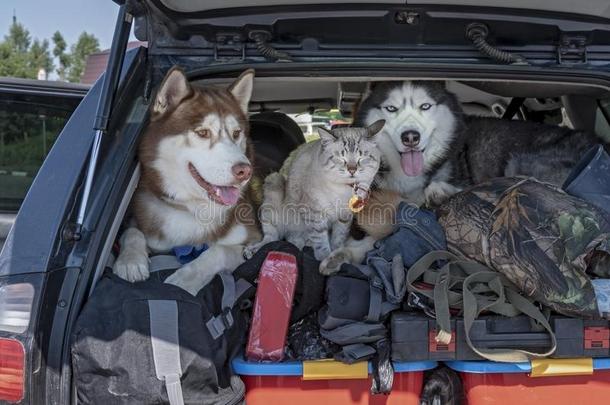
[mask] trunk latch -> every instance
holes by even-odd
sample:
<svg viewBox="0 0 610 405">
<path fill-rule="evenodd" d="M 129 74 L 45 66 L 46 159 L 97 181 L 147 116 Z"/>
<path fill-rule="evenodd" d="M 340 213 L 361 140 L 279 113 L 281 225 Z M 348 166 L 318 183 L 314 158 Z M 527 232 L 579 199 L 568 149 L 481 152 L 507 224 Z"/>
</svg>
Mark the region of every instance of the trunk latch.
<svg viewBox="0 0 610 405">
<path fill-rule="evenodd" d="M 221 32 L 216 34 L 216 40 L 214 44 L 214 57 L 215 61 L 222 61 L 238 59 L 240 61 L 245 61 L 245 44 L 240 34 L 233 32 Z"/>
<path fill-rule="evenodd" d="M 563 35 L 557 50 L 558 64 L 585 64 L 588 62 L 587 53 L 587 37 L 583 35 Z"/>
</svg>

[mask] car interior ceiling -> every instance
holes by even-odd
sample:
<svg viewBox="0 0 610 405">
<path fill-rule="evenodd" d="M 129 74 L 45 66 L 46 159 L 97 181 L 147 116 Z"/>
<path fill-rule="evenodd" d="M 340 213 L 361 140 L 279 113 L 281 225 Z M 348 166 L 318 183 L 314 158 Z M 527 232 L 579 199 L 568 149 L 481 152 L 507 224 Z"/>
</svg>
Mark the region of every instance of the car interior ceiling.
<svg viewBox="0 0 610 405">
<path fill-rule="evenodd" d="M 350 117 L 355 104 L 365 91 L 368 78 L 274 78 L 264 77 L 256 79 L 250 109 L 251 135 L 256 153 L 256 168 L 263 176 L 279 169 L 289 153 L 305 140 L 302 130 L 287 114 L 295 114 L 320 110 L 328 110 L 339 107 L 344 116 Z M 598 100 L 610 97 L 610 90 L 593 86 L 558 83 L 506 82 L 494 81 L 465 81 L 447 80 L 447 88 L 456 94 L 466 113 L 481 116 L 501 117 L 513 97 L 525 97 L 524 108 L 536 112 L 559 111 L 564 109 L 569 118 L 569 123 L 576 129 L 596 129 L 597 134 L 610 140 L 610 126 L 605 118 L 596 113 Z M 124 209 L 117 211 L 116 223 L 109 235 L 106 251 L 102 253 L 102 258 L 109 257 L 112 244 L 116 237 L 126 209 L 139 178 L 139 169 L 133 175 L 128 189 L 125 194 Z M 228 79 L 195 80 L 196 85 L 224 86 L 230 84 Z M 104 266 L 109 264 L 108 260 L 102 260 L 96 274 L 96 280 L 100 276 Z M 515 119 L 525 118 L 516 114 Z M 386 78 L 392 80 L 406 79 Z"/>
</svg>

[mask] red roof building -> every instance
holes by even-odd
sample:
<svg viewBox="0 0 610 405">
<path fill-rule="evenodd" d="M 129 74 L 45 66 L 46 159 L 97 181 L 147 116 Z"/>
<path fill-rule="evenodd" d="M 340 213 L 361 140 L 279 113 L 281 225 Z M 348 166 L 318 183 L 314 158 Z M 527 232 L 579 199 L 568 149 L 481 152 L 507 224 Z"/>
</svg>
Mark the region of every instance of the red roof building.
<svg viewBox="0 0 610 405">
<path fill-rule="evenodd" d="M 84 72 L 81 78 L 81 83 L 86 84 L 93 84 L 101 75 L 105 71 L 109 57 L 110 49 L 109 49 L 92 54 L 88 56 Z M 127 44 L 128 49 L 135 48 L 141 46 L 146 46 L 147 42 L 133 41 Z"/>
</svg>

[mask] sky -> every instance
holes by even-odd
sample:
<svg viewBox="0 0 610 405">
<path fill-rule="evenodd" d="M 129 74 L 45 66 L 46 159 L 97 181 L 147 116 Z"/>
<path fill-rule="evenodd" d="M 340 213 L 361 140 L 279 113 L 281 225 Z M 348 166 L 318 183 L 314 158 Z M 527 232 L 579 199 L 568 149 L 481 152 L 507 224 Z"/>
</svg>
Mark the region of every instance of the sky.
<svg viewBox="0 0 610 405">
<path fill-rule="evenodd" d="M 108 49 L 111 45 L 115 22 L 118 11 L 118 5 L 111 0 L 0 0 L 0 38 L 4 37 L 12 23 L 13 11 L 16 15 L 18 22 L 22 23 L 30 32 L 32 39 L 37 38 L 41 40 L 46 38 L 50 40 L 54 32 L 58 30 L 61 32 L 69 46 L 75 43 L 80 33 L 86 31 L 95 35 L 99 40 L 101 49 Z"/>
</svg>

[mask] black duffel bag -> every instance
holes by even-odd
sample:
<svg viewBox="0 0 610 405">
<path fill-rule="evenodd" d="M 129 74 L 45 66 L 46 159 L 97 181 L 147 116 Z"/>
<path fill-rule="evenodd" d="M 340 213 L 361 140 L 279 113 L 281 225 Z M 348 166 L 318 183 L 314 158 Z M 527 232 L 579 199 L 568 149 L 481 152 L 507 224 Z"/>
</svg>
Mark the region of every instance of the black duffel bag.
<svg viewBox="0 0 610 405">
<path fill-rule="evenodd" d="M 169 271 L 152 273 L 150 280 L 138 283 L 130 283 L 108 273 L 102 277 L 77 320 L 72 340 L 72 363 L 78 404 L 230 404 L 243 402 L 245 388 L 239 377 L 233 374 L 230 363 L 243 346 L 247 331 L 247 319 L 239 307 L 254 295 L 253 285 L 242 279 L 237 280 L 229 273 L 219 274 L 195 297 L 175 286 L 161 283 Z M 153 257 L 152 267 L 166 269 L 179 266 L 168 256 L 161 256 L 161 265 L 157 266 Z"/>
</svg>

